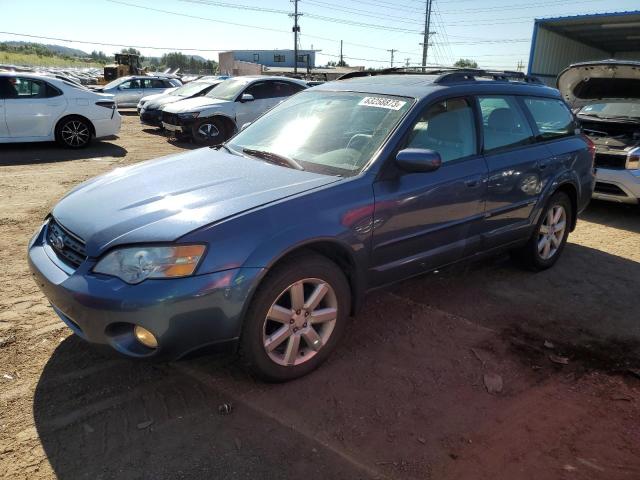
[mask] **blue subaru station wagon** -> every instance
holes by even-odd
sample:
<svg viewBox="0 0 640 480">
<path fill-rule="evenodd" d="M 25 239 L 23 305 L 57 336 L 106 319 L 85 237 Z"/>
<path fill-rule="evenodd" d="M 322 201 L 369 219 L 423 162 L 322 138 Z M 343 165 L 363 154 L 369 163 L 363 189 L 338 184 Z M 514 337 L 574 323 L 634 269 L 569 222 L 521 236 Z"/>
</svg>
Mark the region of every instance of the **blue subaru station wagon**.
<svg viewBox="0 0 640 480">
<path fill-rule="evenodd" d="M 28 259 L 35 279 L 60 317 L 76 335 L 88 341 L 107 345 L 130 357 L 177 358 L 204 347 L 231 349 L 258 375 L 269 381 L 284 381 L 304 375 L 318 367 L 337 346 L 350 316 L 358 310 L 367 291 L 460 261 L 503 250 L 511 250 L 521 263 L 534 270 L 548 269 L 559 259 L 578 213 L 587 206 L 594 186 L 594 146 L 580 131 L 558 92 L 526 76 L 509 73 L 450 70 L 415 72 L 402 71 L 365 73 L 306 90 L 284 101 L 222 145 L 119 168 L 77 186 L 58 203 L 29 243 Z"/>
</svg>

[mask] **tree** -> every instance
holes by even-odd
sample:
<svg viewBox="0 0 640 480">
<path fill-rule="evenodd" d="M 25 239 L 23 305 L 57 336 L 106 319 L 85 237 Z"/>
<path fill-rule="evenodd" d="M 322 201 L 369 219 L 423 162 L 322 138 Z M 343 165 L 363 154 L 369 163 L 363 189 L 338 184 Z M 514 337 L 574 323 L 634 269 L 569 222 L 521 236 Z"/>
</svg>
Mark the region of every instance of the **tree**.
<svg viewBox="0 0 640 480">
<path fill-rule="evenodd" d="M 454 63 L 454 67 L 462 68 L 466 68 L 477 69 L 478 65 L 476 61 L 469 59 L 460 59 Z"/>
<path fill-rule="evenodd" d="M 327 67 L 349 67 L 349 66 L 344 60 L 336 62 L 337 61 L 330 61 L 327 63 Z"/>
</svg>

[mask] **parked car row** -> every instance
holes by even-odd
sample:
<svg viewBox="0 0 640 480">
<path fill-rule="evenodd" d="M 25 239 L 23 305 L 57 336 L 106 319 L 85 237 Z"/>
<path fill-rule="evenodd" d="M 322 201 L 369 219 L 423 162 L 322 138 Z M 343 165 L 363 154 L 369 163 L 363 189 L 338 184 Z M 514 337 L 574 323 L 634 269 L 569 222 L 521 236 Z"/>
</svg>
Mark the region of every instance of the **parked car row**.
<svg viewBox="0 0 640 480">
<path fill-rule="evenodd" d="M 60 317 L 81 339 L 108 345 L 126 356 L 140 358 L 177 358 L 204 347 L 239 350 L 246 365 L 266 380 L 285 381 L 307 374 L 324 362 L 338 345 L 350 315 L 360 307 L 367 291 L 457 262 L 507 250 L 531 270 L 550 269 L 559 258 L 580 212 L 587 206 L 594 186 L 594 145 L 581 131 L 559 92 L 518 74 L 448 70 L 428 73 L 376 72 L 307 89 L 303 82 L 272 77 L 241 77 L 224 81 L 202 96 L 177 101 L 163 106 L 163 127 L 218 142 L 235 131 L 240 131 L 217 148 L 204 148 L 112 171 L 76 187 L 55 206 L 29 244 L 28 258 L 34 277 Z M 219 130 L 215 136 L 204 124 Z"/>
<path fill-rule="evenodd" d="M 202 145 L 217 145 L 228 139 L 246 124 L 251 122 L 286 98 L 309 87 L 305 81 L 280 77 L 256 76 L 241 76 L 221 81 L 217 79 L 195 81 L 179 89 L 168 92 L 163 95 L 143 98 L 138 105 L 141 123 L 160 127 L 177 136 L 185 136 Z"/>
</svg>

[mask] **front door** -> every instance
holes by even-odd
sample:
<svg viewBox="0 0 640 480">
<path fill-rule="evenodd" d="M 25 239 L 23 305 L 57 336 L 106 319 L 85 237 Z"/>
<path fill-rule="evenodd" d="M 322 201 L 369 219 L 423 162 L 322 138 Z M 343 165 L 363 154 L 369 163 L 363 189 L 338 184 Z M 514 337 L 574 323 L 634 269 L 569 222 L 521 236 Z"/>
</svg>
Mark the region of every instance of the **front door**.
<svg viewBox="0 0 640 480">
<path fill-rule="evenodd" d="M 543 185 L 540 166 L 546 163 L 551 153 L 544 144 L 535 144 L 535 135 L 525 113 L 521 99 L 514 96 L 500 95 L 478 96 L 478 103 L 482 115 L 484 155 L 489 169 L 489 174 L 484 232 L 484 248 L 491 249 L 520 239 L 527 234 L 530 224 L 529 218 L 540 196 Z"/>
<path fill-rule="evenodd" d="M 51 136 L 54 126 L 54 122 L 66 108 L 66 101 L 59 91 L 47 87 L 46 82 L 30 78 L 14 77 L 9 79 L 9 93 L 5 98 L 4 114 L 9 136 L 15 138 L 38 138 Z"/>
<path fill-rule="evenodd" d="M 138 102 L 144 95 L 144 91 L 142 85 L 142 80 L 138 79 L 133 79 L 124 82 L 118 86 L 118 92 L 116 96 L 116 102 L 119 107 L 128 106 L 136 106 Z"/>
<path fill-rule="evenodd" d="M 451 98 L 429 106 L 414 126 L 402 148 L 430 149 L 439 152 L 443 163 L 438 170 L 426 173 L 406 173 L 392 165 L 391 173 L 385 172 L 384 179 L 374 183 L 375 207 L 372 252 L 372 286 L 381 285 L 456 261 L 474 252 L 479 247 L 486 189 L 487 168 L 483 157 L 479 154 L 473 101 L 468 98 Z"/>
<path fill-rule="evenodd" d="M 259 116 L 270 108 L 274 102 L 271 96 L 271 87 L 272 82 L 266 81 L 261 81 L 249 85 L 239 96 L 236 102 L 236 123 L 239 129 L 245 124 L 252 122 Z M 242 95 L 247 94 L 252 96 L 254 100 L 248 101 L 242 101 Z"/>
</svg>

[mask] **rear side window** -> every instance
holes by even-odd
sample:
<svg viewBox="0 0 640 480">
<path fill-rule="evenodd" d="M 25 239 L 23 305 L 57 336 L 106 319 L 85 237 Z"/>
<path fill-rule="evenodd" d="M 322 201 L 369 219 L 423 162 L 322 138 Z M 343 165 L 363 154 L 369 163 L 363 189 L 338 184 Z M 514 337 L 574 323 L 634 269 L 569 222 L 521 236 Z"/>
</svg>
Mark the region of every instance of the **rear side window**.
<svg viewBox="0 0 640 480">
<path fill-rule="evenodd" d="M 573 116 L 565 104 L 561 100 L 530 97 L 526 97 L 524 101 L 525 106 L 531 114 L 536 124 L 541 139 L 551 139 L 564 137 L 574 135 L 576 127 Z"/>
<path fill-rule="evenodd" d="M 476 133 L 473 110 L 469 101 L 465 98 L 452 98 L 429 106 L 415 125 L 410 135 L 406 148 L 431 149 L 439 153 L 443 162 L 448 162 L 476 154 Z"/>
<path fill-rule="evenodd" d="M 532 143 L 534 140 L 534 134 L 523 112 L 520 108 L 515 98 L 510 96 L 480 96 L 478 99 L 482 115 L 484 138 L 484 150 L 489 152 L 502 149 L 511 148 Z"/>
<path fill-rule="evenodd" d="M 29 99 L 32 98 L 44 98 L 46 95 L 46 84 L 42 81 L 25 78 L 15 77 L 11 77 L 7 79 L 8 84 L 7 84 L 2 88 L 5 93 L 5 98 Z"/>
<path fill-rule="evenodd" d="M 143 82 L 143 87 L 146 88 L 158 89 L 162 89 L 166 88 L 163 81 L 159 79 L 144 79 Z"/>
</svg>

